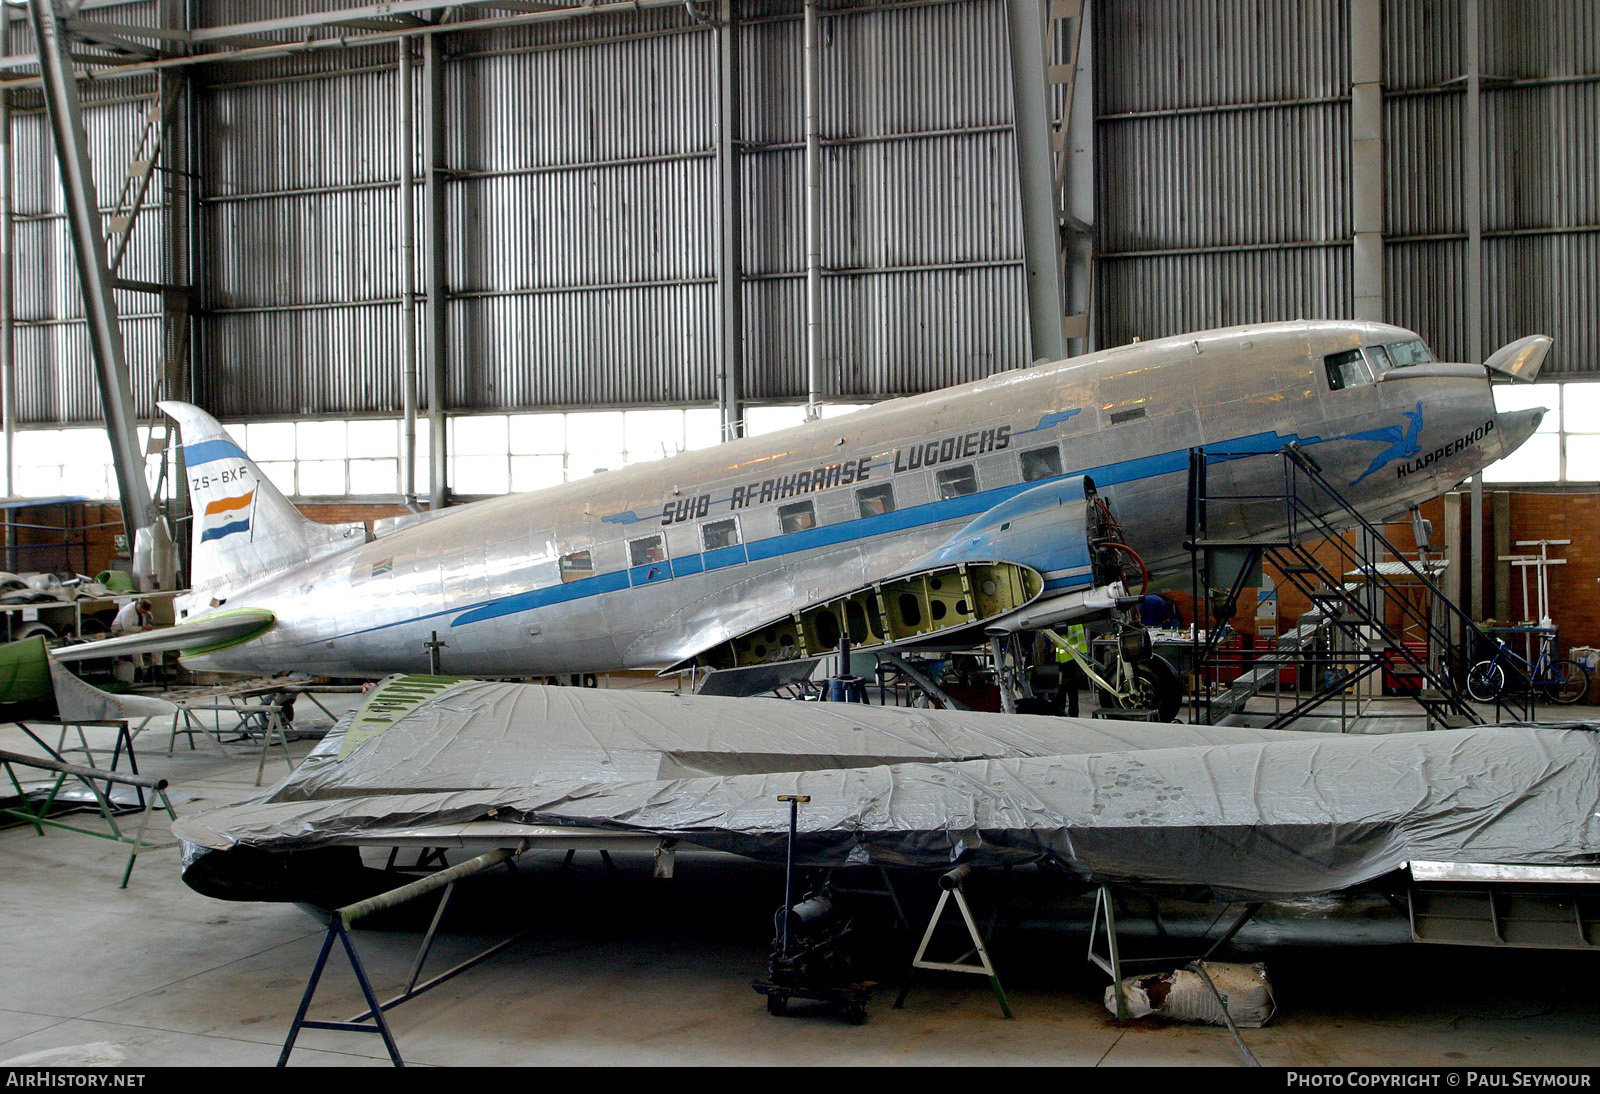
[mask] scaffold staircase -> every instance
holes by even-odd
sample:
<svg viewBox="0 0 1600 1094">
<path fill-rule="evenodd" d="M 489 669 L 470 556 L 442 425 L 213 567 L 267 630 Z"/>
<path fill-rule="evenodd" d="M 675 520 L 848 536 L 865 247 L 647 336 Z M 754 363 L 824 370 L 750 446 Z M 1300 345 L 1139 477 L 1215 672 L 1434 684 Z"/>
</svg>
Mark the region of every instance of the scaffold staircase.
<svg viewBox="0 0 1600 1094">
<path fill-rule="evenodd" d="M 1423 709 L 1430 729 L 1482 724 L 1449 665 L 1452 653 L 1476 626 L 1433 582 L 1433 570 L 1424 559 L 1409 560 L 1383 533 L 1340 494 L 1310 455 L 1292 443 L 1274 455 L 1250 455 L 1197 448 L 1190 450 L 1187 535 L 1197 619 L 1205 609 L 1214 621 L 1232 618 L 1241 593 L 1261 567 L 1268 567 L 1311 602 L 1311 611 L 1241 675 L 1214 696 L 1205 682 L 1216 674 L 1225 628 L 1213 624 L 1195 646 L 1192 700 L 1195 720 L 1212 724 L 1243 713 L 1251 699 L 1292 671 L 1296 686 L 1292 703 L 1276 704 L 1267 728 L 1282 728 L 1331 701 L 1340 701 L 1386 669 L 1402 669 L 1421 685 L 1411 696 Z M 1243 458 L 1282 460 L 1281 491 L 1268 494 L 1214 493 L 1209 484 L 1212 464 Z M 1269 538 L 1211 534 L 1215 506 L 1225 503 L 1230 509 L 1243 505 L 1260 514 L 1281 506 L 1277 529 Z M 1422 605 L 1405 594 L 1401 581 L 1423 590 Z"/>
</svg>

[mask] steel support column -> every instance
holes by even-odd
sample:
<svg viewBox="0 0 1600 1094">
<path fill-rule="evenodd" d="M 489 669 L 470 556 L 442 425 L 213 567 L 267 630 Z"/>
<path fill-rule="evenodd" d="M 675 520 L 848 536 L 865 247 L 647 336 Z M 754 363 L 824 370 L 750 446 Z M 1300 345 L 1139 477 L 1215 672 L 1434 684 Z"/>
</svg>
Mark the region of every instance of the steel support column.
<svg viewBox="0 0 1600 1094">
<path fill-rule="evenodd" d="M 1353 233 L 1353 318 L 1380 321 L 1385 320 L 1383 238 L 1383 141 L 1381 0 L 1350 0 L 1350 63 L 1352 87 L 1351 124 L 1351 190 Z"/>
<path fill-rule="evenodd" d="M 1484 359 L 1483 321 L 1484 305 L 1481 170 L 1481 37 L 1482 17 L 1480 0 L 1466 0 L 1463 10 L 1466 63 L 1466 104 L 1463 139 L 1464 205 L 1468 236 L 1467 281 L 1468 361 L 1479 362 Z M 1483 477 L 1481 472 L 1472 477 L 1470 487 L 1470 560 L 1468 612 L 1475 619 L 1485 618 L 1483 571 L 1484 552 Z"/>
<path fill-rule="evenodd" d="M 1094 302 L 1096 198 L 1096 136 L 1092 34 L 1088 34 L 1092 18 L 1090 0 L 1050 0 L 1052 44 L 1063 52 L 1047 70 L 1048 81 L 1054 91 L 1057 116 L 1052 136 L 1062 223 L 1063 337 L 1065 351 L 1078 354 L 1094 350 Z"/>
<path fill-rule="evenodd" d="M 738 53 L 739 44 L 735 23 L 735 0 L 721 0 L 717 30 L 719 94 L 717 149 L 719 235 L 718 274 L 718 302 L 721 337 L 718 377 L 718 394 L 722 440 L 727 441 L 743 435 L 743 314 L 742 310 L 740 177 L 739 158 L 740 108 Z"/>
<path fill-rule="evenodd" d="M 401 38 L 397 44 L 397 117 L 398 121 L 397 166 L 399 181 L 397 215 L 399 222 L 401 281 L 402 368 L 401 395 L 403 422 L 401 454 L 401 493 L 406 504 L 414 508 L 416 500 L 416 437 L 418 406 L 418 355 L 416 309 L 414 160 L 415 129 L 413 105 L 411 39 Z"/>
<path fill-rule="evenodd" d="M 445 179 L 445 139 L 442 105 L 444 96 L 443 59 L 437 35 L 423 37 L 423 126 L 427 208 L 425 239 L 426 350 L 428 359 L 429 411 L 429 493 L 431 510 L 443 508 L 448 502 L 446 427 L 445 409 L 448 401 L 447 255 L 447 214 L 443 190 Z"/>
<path fill-rule="evenodd" d="M 807 397 L 806 420 L 814 420 L 820 417 L 821 387 L 820 308 L 821 277 L 820 230 L 820 145 L 817 75 L 818 51 L 818 0 L 805 0 L 803 30 L 804 163 L 805 188 L 804 209 L 804 241 L 806 260 L 805 320 L 807 375 Z"/>
<path fill-rule="evenodd" d="M 1063 266 L 1059 192 L 1055 183 L 1051 113 L 1046 82 L 1045 26 L 1048 0 L 1008 0 L 1015 126 L 1022 205 L 1025 267 L 1027 275 L 1032 356 L 1035 360 L 1058 360 L 1065 356 L 1063 329 L 1065 302 L 1061 271 Z"/>
<path fill-rule="evenodd" d="M 157 387 L 162 399 L 191 401 L 196 335 L 193 317 L 196 310 L 195 282 L 198 214 L 196 168 L 199 124 L 195 108 L 194 81 L 202 77 L 198 71 L 180 68 L 158 72 L 156 104 L 172 104 L 160 122 L 163 126 L 158 158 L 165 170 L 161 177 L 162 241 L 158 279 L 161 283 L 162 323 L 161 375 Z M 156 537 L 160 556 L 155 561 L 160 586 L 166 588 L 184 588 L 190 568 L 191 538 L 184 534 L 172 536 L 172 529 L 185 529 L 190 507 L 181 446 L 172 441 L 176 429 L 167 422 L 167 473 L 159 483 L 155 505 L 165 518 Z M 156 26 L 181 34 L 188 34 L 190 0 L 159 0 L 156 6 Z M 190 47 L 181 42 L 163 42 L 162 48 L 181 55 Z"/>
<path fill-rule="evenodd" d="M 139 530 L 153 524 L 156 514 L 145 478 L 143 454 L 139 446 L 131 383 L 105 258 L 104 239 L 72 62 L 52 0 L 30 0 L 29 10 L 39 47 L 44 95 L 62 183 L 109 437 L 112 447 L 124 525 L 131 545 L 136 541 Z"/>
<path fill-rule="evenodd" d="M 4 447 L 4 492 L 6 497 L 15 497 L 14 454 L 16 414 L 16 391 L 14 345 L 14 234 L 12 216 L 15 203 L 12 182 L 11 94 L 0 90 L 0 427 L 3 431 Z M 0 56 L 10 53 L 12 12 L 8 9 L 0 9 Z M 7 517 L 5 527 L 7 570 L 14 570 L 11 554 L 14 532 L 11 520 Z"/>
</svg>

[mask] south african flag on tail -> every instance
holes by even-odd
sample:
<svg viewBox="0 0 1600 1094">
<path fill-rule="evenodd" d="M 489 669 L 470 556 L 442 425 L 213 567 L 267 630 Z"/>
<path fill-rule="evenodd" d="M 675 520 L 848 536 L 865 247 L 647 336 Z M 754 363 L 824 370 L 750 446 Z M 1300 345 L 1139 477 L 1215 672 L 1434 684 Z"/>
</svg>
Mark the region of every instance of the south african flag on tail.
<svg viewBox="0 0 1600 1094">
<path fill-rule="evenodd" d="M 256 492 L 252 490 L 242 495 L 217 500 L 206 504 L 203 516 L 204 526 L 201 538 L 202 543 L 249 531 L 252 505 Z"/>
</svg>

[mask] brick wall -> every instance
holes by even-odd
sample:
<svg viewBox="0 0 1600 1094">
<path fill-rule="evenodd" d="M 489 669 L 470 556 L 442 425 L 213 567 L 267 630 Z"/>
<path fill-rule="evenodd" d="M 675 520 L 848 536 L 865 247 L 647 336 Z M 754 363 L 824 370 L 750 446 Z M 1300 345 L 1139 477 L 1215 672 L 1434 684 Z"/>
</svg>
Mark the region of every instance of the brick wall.
<svg viewBox="0 0 1600 1094">
<path fill-rule="evenodd" d="M 1280 633 L 1293 627 L 1300 616 L 1310 610 L 1310 599 L 1286 580 L 1269 564 L 1264 567 L 1266 574 L 1274 580 L 1278 594 L 1277 624 Z M 1249 585 L 1240 596 L 1238 611 L 1231 623 L 1236 632 L 1253 636 L 1257 634 L 1257 589 Z M 1338 548 L 1324 541 L 1319 545 L 1311 545 L 1311 551 L 1319 564 L 1337 576 L 1349 568 Z M 1383 527 L 1384 535 L 1408 556 L 1414 556 L 1416 547 L 1413 529 L 1408 521 Z M 1178 588 L 1165 591 L 1167 595 L 1178 604 L 1186 624 L 1195 618 L 1188 579 L 1185 575 Z M 1433 541 L 1436 549 L 1443 544 L 1443 501 L 1438 499 L 1423 506 L 1423 516 L 1433 521 Z M 1343 537 L 1346 543 L 1354 545 L 1360 542 L 1354 532 Z"/>
<path fill-rule="evenodd" d="M 17 524 L 38 527 L 18 527 L 15 534 L 18 545 L 38 545 L 32 549 L 20 549 L 15 552 L 15 564 L 19 572 L 42 570 L 82 572 L 92 576 L 111 568 L 114 561 L 127 558 L 129 553 L 116 551 L 115 537 L 123 532 L 120 507 L 113 503 L 88 502 L 82 504 L 81 515 L 68 513 L 66 506 L 31 507 L 12 511 Z M 350 503 L 308 504 L 298 506 L 310 520 L 333 524 L 371 521 L 403 514 L 407 510 L 398 504 Z M 73 545 L 66 550 L 44 546 L 61 542 L 64 536 L 57 528 L 70 523 L 74 528 L 67 537 Z M 80 540 L 87 548 L 86 553 L 80 546 Z"/>
<path fill-rule="evenodd" d="M 1510 492 L 1511 541 L 1538 539 L 1571 539 L 1571 546 L 1550 548 L 1550 556 L 1568 559 L 1565 565 L 1549 568 L 1551 615 L 1561 631 L 1560 641 L 1563 648 L 1579 645 L 1600 646 L 1600 491 L 1583 493 L 1561 492 L 1544 493 L 1523 490 Z M 1509 565 L 1500 565 L 1500 578 L 1511 583 L 1509 606 L 1513 621 L 1521 619 L 1521 577 Z M 1535 554 L 1539 549 L 1511 546 L 1512 554 Z M 1537 604 L 1533 572 L 1529 574 L 1530 600 Z M 1487 553 L 1492 553 L 1492 539 Z"/>
<path fill-rule="evenodd" d="M 402 515 L 408 512 L 403 505 L 372 503 L 306 503 L 297 506 L 307 518 L 320 523 L 337 524 L 359 522 L 370 524 L 373 520 Z"/>
<path fill-rule="evenodd" d="M 1562 648 L 1578 645 L 1600 646 L 1600 491 L 1554 492 L 1520 489 L 1509 490 L 1509 541 L 1540 539 L 1571 539 L 1571 546 L 1551 549 L 1551 556 L 1568 559 L 1566 564 L 1549 570 L 1552 617 L 1560 628 Z M 1485 496 L 1484 557 L 1481 562 L 1487 606 L 1484 616 L 1493 616 L 1497 583 L 1505 582 L 1509 590 L 1509 618 L 1504 623 L 1522 620 L 1521 577 L 1510 565 L 1499 563 L 1495 549 L 1495 506 L 1491 503 L 1493 488 Z M 1310 608 L 1308 599 L 1292 588 L 1280 584 L 1279 627 L 1283 631 Z M 1244 634 L 1255 634 L 1255 590 L 1251 587 L 1242 595 L 1233 627 Z M 1432 521 L 1434 550 L 1442 551 L 1445 544 L 1444 498 L 1423 505 L 1423 516 Z M 1409 521 L 1384 528 L 1385 534 L 1403 552 L 1414 556 L 1415 540 Z M 1187 579 L 1167 594 L 1178 603 L 1186 623 L 1194 618 Z M 1328 545 L 1313 550 L 1320 563 L 1335 569 L 1338 552 Z M 1510 553 L 1536 553 L 1537 549 L 1511 546 Z M 1468 519 L 1463 509 L 1463 540 L 1469 540 Z M 1533 575 L 1529 574 L 1530 598 L 1534 598 Z"/>
<path fill-rule="evenodd" d="M 17 546 L 10 560 L 0 560 L 0 565 L 18 572 L 81 572 L 93 576 L 110 567 L 111 560 L 117 557 L 113 538 L 122 532 L 120 508 L 112 504 L 88 502 L 43 506 L 28 506 L 8 511 L 14 526 L 14 542 Z"/>
</svg>

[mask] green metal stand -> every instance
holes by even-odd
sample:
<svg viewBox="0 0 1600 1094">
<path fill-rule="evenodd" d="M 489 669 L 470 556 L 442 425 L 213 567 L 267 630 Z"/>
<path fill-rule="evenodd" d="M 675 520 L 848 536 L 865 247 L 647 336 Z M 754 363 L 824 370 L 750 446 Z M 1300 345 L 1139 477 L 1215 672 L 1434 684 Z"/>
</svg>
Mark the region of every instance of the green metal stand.
<svg viewBox="0 0 1600 1094">
<path fill-rule="evenodd" d="M 151 815 L 159 802 L 171 820 L 177 819 L 166 792 L 167 780 L 97 768 L 68 764 L 61 761 L 0 750 L 0 765 L 4 766 L 21 804 L 17 807 L 2 808 L 0 813 L 28 821 L 41 838 L 47 826 L 132 845 L 119 888 L 126 888 L 140 850 L 172 845 L 147 843 L 145 839 Z M 94 796 L 97 809 L 107 828 L 101 829 L 81 827 L 48 816 L 68 778 L 81 781 Z M 143 802 L 136 834 L 130 839 L 117 823 L 109 796 L 110 784 L 128 785 L 140 789 Z M 15 771 L 18 766 L 56 773 L 53 784 L 43 801 L 34 809 Z M 108 785 L 103 791 L 101 781 Z"/>
</svg>

